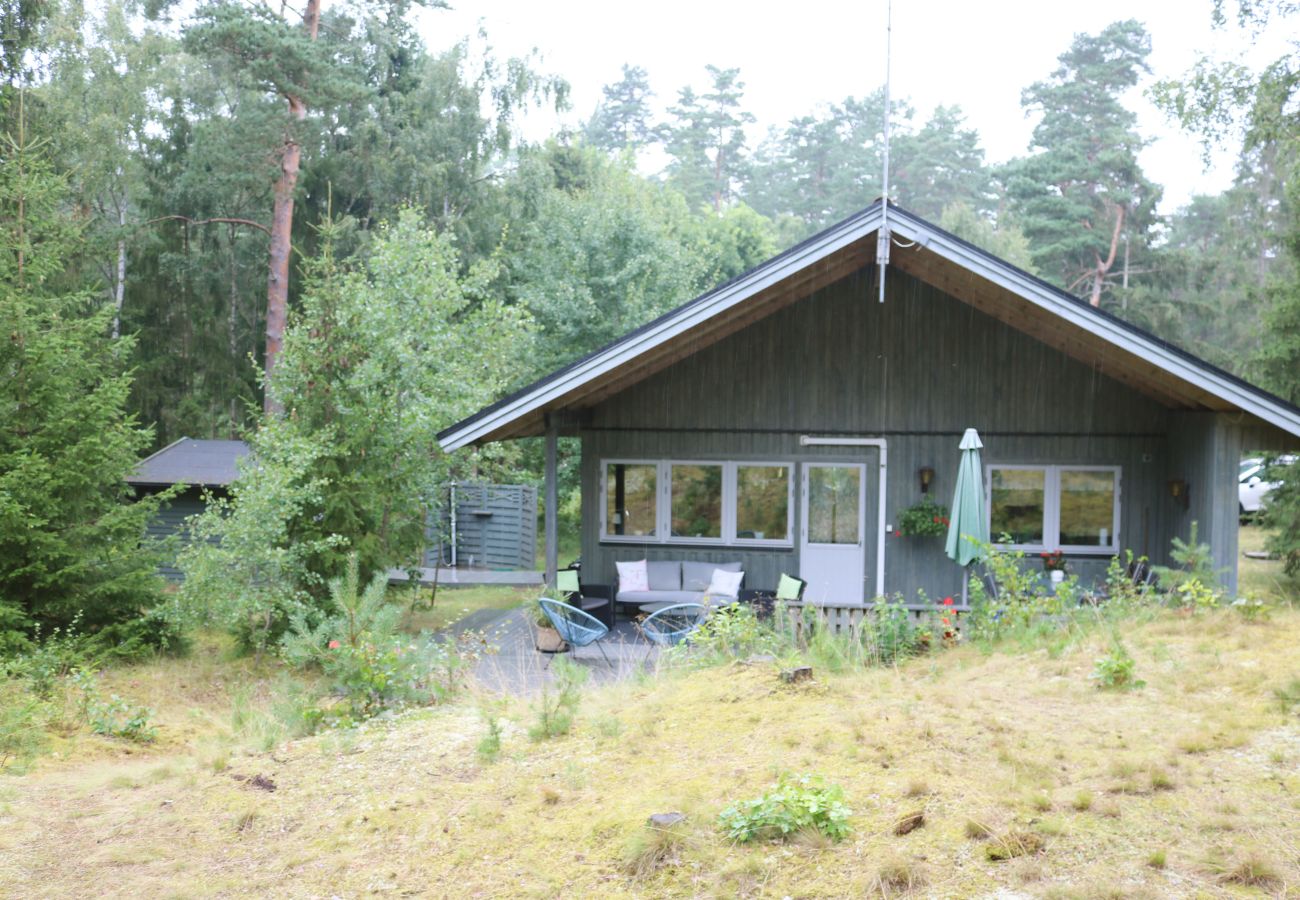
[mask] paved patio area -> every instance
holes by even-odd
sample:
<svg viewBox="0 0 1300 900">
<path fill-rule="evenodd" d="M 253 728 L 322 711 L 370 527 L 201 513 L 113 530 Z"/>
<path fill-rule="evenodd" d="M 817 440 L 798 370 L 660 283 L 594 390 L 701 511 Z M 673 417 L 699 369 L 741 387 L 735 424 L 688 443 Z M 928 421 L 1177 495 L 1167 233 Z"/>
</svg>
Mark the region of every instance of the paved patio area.
<svg viewBox="0 0 1300 900">
<path fill-rule="evenodd" d="M 553 677 L 547 667 L 552 656 L 535 650 L 532 628 L 525 610 L 516 608 L 511 610 L 480 610 L 456 622 L 447 631 L 454 634 L 470 631 L 482 632 L 497 652 L 486 655 L 477 665 L 474 674 L 479 684 L 490 690 L 520 694 L 534 692 Z M 602 641 L 604 656 L 599 646 L 588 646 L 563 654 L 590 672 L 589 684 L 610 682 L 629 677 L 646 666 L 653 667 L 657 659 L 657 648 L 647 642 L 630 621 L 620 621 Z"/>
</svg>

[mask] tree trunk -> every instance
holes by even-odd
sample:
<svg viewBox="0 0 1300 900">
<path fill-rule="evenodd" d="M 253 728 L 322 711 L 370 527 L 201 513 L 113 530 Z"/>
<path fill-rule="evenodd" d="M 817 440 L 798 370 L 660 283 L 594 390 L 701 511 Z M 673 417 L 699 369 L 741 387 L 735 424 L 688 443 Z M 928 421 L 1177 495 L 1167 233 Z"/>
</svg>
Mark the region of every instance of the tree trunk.
<svg viewBox="0 0 1300 900">
<path fill-rule="evenodd" d="M 282 412 L 282 406 L 275 398 L 273 388 L 274 369 L 282 346 L 287 316 L 288 291 L 291 257 L 291 233 L 293 220 L 294 194 L 300 170 L 301 148 L 294 130 L 295 124 L 305 120 L 307 109 L 302 98 L 288 94 L 287 101 L 291 120 L 279 155 L 280 173 L 274 185 L 274 202 L 270 240 L 267 305 L 264 400 L 264 413 L 275 414 Z M 320 0 L 308 0 L 303 16 L 303 26 L 313 40 L 317 39 L 320 17 Z"/>
<path fill-rule="evenodd" d="M 1099 307 L 1101 293 L 1105 278 L 1115 261 L 1119 242 L 1125 218 L 1126 208 L 1118 205 L 1115 209 L 1115 220 L 1108 255 L 1104 261 L 1099 255 L 1095 255 L 1096 263 L 1093 279 L 1093 284 L 1089 301 L 1091 306 Z"/>
<path fill-rule="evenodd" d="M 125 210 L 123 206 L 119 206 L 118 216 L 119 236 L 117 243 L 117 260 L 114 293 L 114 301 L 115 309 L 112 327 L 112 337 L 115 341 L 120 335 L 120 323 L 124 301 L 124 286 L 126 274 L 126 245 L 124 237 L 125 219 Z"/>
</svg>

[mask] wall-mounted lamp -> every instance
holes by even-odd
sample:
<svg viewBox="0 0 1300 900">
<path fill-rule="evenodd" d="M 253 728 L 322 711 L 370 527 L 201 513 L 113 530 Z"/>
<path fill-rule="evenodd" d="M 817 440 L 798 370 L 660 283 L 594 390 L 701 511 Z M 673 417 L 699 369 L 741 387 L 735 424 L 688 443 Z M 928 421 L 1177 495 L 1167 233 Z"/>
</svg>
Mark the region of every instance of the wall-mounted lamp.
<svg viewBox="0 0 1300 900">
<path fill-rule="evenodd" d="M 934 476 L 934 469 L 930 467 L 923 467 L 918 472 L 922 494 L 928 493 L 929 488 Z"/>
<path fill-rule="evenodd" d="M 1185 509 L 1189 507 L 1189 486 L 1186 480 L 1181 478 L 1171 479 L 1168 483 L 1168 487 L 1170 495 L 1175 501 Z"/>
</svg>

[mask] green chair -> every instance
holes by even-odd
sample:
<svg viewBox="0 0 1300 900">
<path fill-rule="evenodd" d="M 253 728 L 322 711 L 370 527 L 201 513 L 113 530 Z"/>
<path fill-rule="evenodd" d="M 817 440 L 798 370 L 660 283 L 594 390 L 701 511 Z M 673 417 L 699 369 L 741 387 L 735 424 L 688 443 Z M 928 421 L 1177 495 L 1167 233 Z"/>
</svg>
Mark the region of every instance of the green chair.
<svg viewBox="0 0 1300 900">
<path fill-rule="evenodd" d="M 596 592 L 596 588 L 592 587 L 590 592 L 585 592 L 580 582 L 578 569 L 563 569 L 556 572 L 556 590 L 562 601 L 597 617 L 608 627 L 613 627 L 613 605 L 608 596 L 600 596 L 609 592 L 607 591 Z M 609 607 L 608 612 L 603 609 Z M 598 609 L 602 612 L 595 613 Z"/>
</svg>

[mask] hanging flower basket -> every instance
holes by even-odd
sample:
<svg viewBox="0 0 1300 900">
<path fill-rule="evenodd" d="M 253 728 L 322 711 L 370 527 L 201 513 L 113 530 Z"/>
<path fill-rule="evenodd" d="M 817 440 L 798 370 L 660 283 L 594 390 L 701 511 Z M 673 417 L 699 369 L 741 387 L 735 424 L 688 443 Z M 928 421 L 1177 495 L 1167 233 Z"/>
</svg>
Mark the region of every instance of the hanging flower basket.
<svg viewBox="0 0 1300 900">
<path fill-rule="evenodd" d="M 947 508 L 935 503 L 927 495 L 921 502 L 905 509 L 899 514 L 897 533 L 901 536 L 932 537 L 947 535 L 950 521 Z"/>
</svg>

